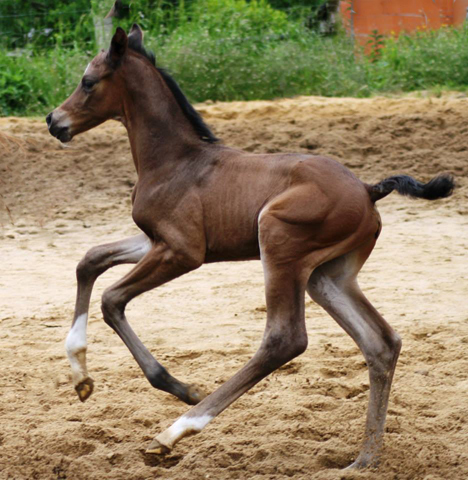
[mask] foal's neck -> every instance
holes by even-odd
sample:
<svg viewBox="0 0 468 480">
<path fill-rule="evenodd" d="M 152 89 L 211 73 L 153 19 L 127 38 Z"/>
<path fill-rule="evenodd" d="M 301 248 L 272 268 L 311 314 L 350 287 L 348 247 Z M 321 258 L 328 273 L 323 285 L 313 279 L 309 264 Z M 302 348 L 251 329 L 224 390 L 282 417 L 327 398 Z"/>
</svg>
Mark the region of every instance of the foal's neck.
<svg viewBox="0 0 468 480">
<path fill-rule="evenodd" d="M 126 77 L 127 90 L 124 100 L 124 117 L 123 122 L 127 129 L 134 161 L 138 175 L 141 176 L 145 171 L 157 169 L 188 155 L 190 151 L 196 151 L 202 141 L 197 135 L 193 127 L 182 111 L 174 96 L 157 70 L 149 64 L 142 64 L 139 60 L 137 69 L 132 64 Z"/>
</svg>

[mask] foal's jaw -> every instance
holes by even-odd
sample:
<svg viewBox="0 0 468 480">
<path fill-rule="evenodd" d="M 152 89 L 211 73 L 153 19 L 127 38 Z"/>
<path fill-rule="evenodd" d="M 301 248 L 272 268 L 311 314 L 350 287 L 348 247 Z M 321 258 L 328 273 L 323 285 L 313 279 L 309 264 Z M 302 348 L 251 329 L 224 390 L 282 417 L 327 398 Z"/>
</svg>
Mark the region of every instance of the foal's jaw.
<svg viewBox="0 0 468 480">
<path fill-rule="evenodd" d="M 78 134 L 88 131 L 113 117 L 113 115 L 104 115 L 93 118 L 85 111 L 76 113 L 76 108 L 64 109 L 62 105 L 56 109 L 47 116 L 46 120 L 50 134 L 63 143 L 69 142 Z"/>
</svg>

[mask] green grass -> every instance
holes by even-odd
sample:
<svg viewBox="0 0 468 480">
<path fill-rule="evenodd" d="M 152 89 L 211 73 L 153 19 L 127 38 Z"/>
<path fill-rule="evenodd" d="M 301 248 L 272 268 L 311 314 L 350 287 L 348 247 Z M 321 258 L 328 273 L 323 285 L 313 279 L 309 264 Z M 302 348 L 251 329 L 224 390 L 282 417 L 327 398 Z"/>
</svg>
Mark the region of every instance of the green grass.
<svg viewBox="0 0 468 480">
<path fill-rule="evenodd" d="M 146 44 L 156 52 L 158 64 L 168 68 L 192 101 L 267 99 L 299 95 L 347 96 L 363 97 L 384 93 L 407 92 L 418 90 L 468 90 L 468 27 L 458 29 L 450 28 L 387 39 L 379 54 L 370 57 L 363 55 L 343 32 L 331 37 L 323 37 L 304 27 L 299 19 L 293 20 L 282 11 L 274 10 L 265 0 L 198 0 L 184 16 L 180 12 L 178 24 L 171 32 L 151 32 L 146 34 Z M 43 114 L 62 102 L 74 89 L 93 54 L 76 46 L 71 49 L 57 48 L 46 51 L 25 50 L 22 55 L 13 57 L 0 50 L 0 115 L 30 115 Z"/>
</svg>

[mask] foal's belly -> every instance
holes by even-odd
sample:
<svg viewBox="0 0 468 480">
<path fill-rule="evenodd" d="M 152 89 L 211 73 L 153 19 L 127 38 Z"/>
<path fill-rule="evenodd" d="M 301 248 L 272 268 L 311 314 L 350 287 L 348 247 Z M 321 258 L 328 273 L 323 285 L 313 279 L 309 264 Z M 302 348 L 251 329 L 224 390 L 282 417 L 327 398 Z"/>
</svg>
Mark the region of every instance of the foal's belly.
<svg viewBox="0 0 468 480">
<path fill-rule="evenodd" d="M 217 222 L 213 222 L 205 231 L 206 237 L 206 252 L 205 261 L 208 263 L 222 261 L 233 261 L 240 260 L 259 259 L 260 255 L 258 236 L 258 228 L 256 215 L 237 216 L 228 214 Z"/>
<path fill-rule="evenodd" d="M 212 251 L 207 248 L 205 259 L 205 263 L 210 263 L 226 261 L 237 261 L 256 260 L 260 260 L 260 252 L 259 248 L 258 243 L 256 245 L 244 246 L 234 249 L 228 249 L 221 251 Z"/>
</svg>

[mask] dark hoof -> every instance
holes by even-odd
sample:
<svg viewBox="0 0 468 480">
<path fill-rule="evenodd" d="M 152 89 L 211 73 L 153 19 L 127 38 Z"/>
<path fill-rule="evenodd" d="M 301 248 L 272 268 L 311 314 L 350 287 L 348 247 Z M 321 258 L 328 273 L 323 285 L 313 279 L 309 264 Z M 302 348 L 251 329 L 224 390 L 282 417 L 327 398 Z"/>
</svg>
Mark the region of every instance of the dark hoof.
<svg viewBox="0 0 468 480">
<path fill-rule="evenodd" d="M 81 402 L 83 402 L 87 400 L 91 395 L 93 391 L 94 387 L 94 383 L 92 379 L 89 377 L 77 384 L 75 387 L 75 389 Z"/>
<path fill-rule="evenodd" d="M 188 385 L 187 390 L 187 396 L 186 403 L 190 405 L 195 405 L 197 404 L 207 396 L 207 395 L 201 388 L 196 385 Z"/>
<path fill-rule="evenodd" d="M 166 455 L 170 453 L 170 449 L 155 439 L 153 439 L 149 446 L 146 450 L 145 453 L 147 456 L 151 456 L 155 455 L 162 456 Z"/>
</svg>

